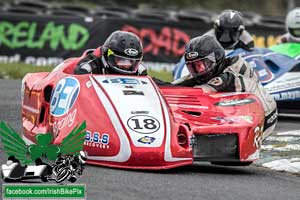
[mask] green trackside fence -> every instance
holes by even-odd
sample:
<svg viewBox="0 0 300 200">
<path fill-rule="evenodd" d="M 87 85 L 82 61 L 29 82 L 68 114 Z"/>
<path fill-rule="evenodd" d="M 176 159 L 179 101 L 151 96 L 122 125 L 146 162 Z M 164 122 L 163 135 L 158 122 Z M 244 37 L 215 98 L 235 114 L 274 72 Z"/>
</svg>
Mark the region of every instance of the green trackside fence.
<svg viewBox="0 0 300 200">
<path fill-rule="evenodd" d="M 34 184 L 3 184 L 2 187 L 2 197 L 4 200 L 7 199 L 76 199 L 80 200 L 82 199 L 86 199 L 85 186 L 84 184 L 61 185 L 45 184 L 38 185 Z"/>
</svg>

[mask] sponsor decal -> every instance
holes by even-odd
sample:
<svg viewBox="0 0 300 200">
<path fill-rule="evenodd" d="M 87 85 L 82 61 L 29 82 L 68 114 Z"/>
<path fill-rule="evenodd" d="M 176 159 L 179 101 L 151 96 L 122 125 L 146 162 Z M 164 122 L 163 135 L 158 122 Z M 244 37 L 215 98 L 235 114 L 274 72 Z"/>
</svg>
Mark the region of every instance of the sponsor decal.
<svg viewBox="0 0 300 200">
<path fill-rule="evenodd" d="M 277 80 L 265 86 L 268 92 L 271 93 L 289 92 L 299 91 L 300 81 L 299 77 L 299 73 L 295 72 L 291 73 L 287 73 L 285 74 Z"/>
<path fill-rule="evenodd" d="M 254 59 L 254 60 L 249 62 L 249 63 L 253 68 L 255 71 L 255 72 L 259 78 L 259 80 L 263 83 L 267 83 L 274 79 L 274 77 L 272 73 L 268 68 L 268 66 L 263 62 L 265 61 L 261 61 L 258 59 Z"/>
<path fill-rule="evenodd" d="M 277 123 L 277 118 L 278 120 L 277 115 L 278 117 L 277 109 L 276 109 L 273 111 L 265 117 L 264 130 L 270 129 L 269 128 Z"/>
<path fill-rule="evenodd" d="M 277 119 L 278 114 L 276 111 L 268 120 L 267 118 L 267 123 L 270 124 L 272 124 L 274 121 L 275 120 Z"/>
<path fill-rule="evenodd" d="M 123 90 L 123 94 L 126 95 L 142 95 L 143 97 L 144 93 L 142 91 L 128 90 Z"/>
<path fill-rule="evenodd" d="M 86 146 L 98 148 L 105 149 L 109 149 L 109 135 L 108 133 L 104 133 L 100 134 L 99 132 L 95 132 L 89 131 L 87 129 L 84 145 Z"/>
<path fill-rule="evenodd" d="M 195 105 L 182 104 L 174 103 L 176 104 L 172 103 L 169 103 L 169 105 L 174 106 L 181 108 L 187 108 L 202 109 L 209 109 L 207 106 Z"/>
<path fill-rule="evenodd" d="M 218 117 L 211 117 L 211 119 L 220 121 L 222 123 L 234 123 L 243 122 L 243 121 L 248 123 L 252 123 L 253 121 L 253 117 L 251 116 L 220 116 Z"/>
<path fill-rule="evenodd" d="M 273 96 L 276 101 L 287 100 L 295 100 L 300 98 L 300 91 L 298 90 L 294 90 L 296 91 L 279 92 L 281 93 L 270 94 Z"/>
<path fill-rule="evenodd" d="M 131 111 L 131 114 L 149 114 L 149 111 Z"/>
<path fill-rule="evenodd" d="M 153 28 L 146 27 L 142 28 L 126 24 L 120 29 L 124 31 L 132 32 L 139 36 L 142 41 L 143 45 L 144 54 L 152 54 L 153 56 L 157 56 L 161 54 L 167 56 L 176 56 L 174 57 L 180 56 L 184 53 L 185 49 L 185 44 L 187 44 L 191 37 L 184 31 L 174 27 L 164 26 L 157 30 Z"/>
<path fill-rule="evenodd" d="M 4 181 L 20 181 L 28 179 L 37 178 L 44 182 L 52 180 L 58 183 L 60 183 L 66 180 L 73 182 L 77 181 L 77 176 L 81 175 L 83 171 L 83 166 L 87 158 L 86 154 L 83 150 L 83 146 L 85 135 L 86 122 L 84 122 L 76 127 L 64 138 L 60 144 L 53 144 L 54 139 L 51 133 L 40 133 L 35 135 L 35 144 L 26 145 L 26 143 L 19 134 L 15 132 L 9 125 L 2 121 L 0 121 L 0 135 L 4 150 L 8 156 L 7 162 L 1 166 L 1 174 Z M 55 161 L 54 164 L 49 164 L 44 160 L 46 159 Z"/>
<path fill-rule="evenodd" d="M 127 122 L 128 127 L 133 131 L 138 133 L 145 134 L 150 134 L 155 132 L 159 130 L 160 126 L 160 125 L 159 121 L 155 118 L 151 116 L 147 115 L 137 115 L 130 117 Z"/>
<path fill-rule="evenodd" d="M 135 85 L 142 84 L 147 84 L 147 82 L 141 81 L 137 80 L 139 79 L 129 78 L 110 78 L 112 79 L 103 80 L 102 82 L 104 83 L 119 84 Z"/>
<path fill-rule="evenodd" d="M 68 77 L 61 79 L 57 84 L 54 90 L 51 98 L 50 109 L 50 113 L 54 116 L 61 116 L 65 114 L 71 109 L 75 102 L 79 94 L 80 89 L 80 85 L 79 81 L 75 78 L 71 77 Z"/>
<path fill-rule="evenodd" d="M 193 148 L 194 145 L 196 145 L 196 139 L 194 134 L 190 136 L 190 140 L 188 141 L 190 141 L 189 146 L 191 148 Z"/>
<path fill-rule="evenodd" d="M 129 89 L 133 89 L 135 87 L 131 85 L 124 85 L 124 88 Z"/>
<path fill-rule="evenodd" d="M 77 109 L 75 109 L 71 112 L 65 117 L 58 121 L 55 121 L 53 124 L 53 131 L 55 138 L 58 135 L 59 131 L 66 127 L 71 127 L 75 120 L 75 118 L 77 113 Z"/>
<path fill-rule="evenodd" d="M 56 50 L 60 48 L 64 50 L 78 50 L 84 47 L 89 38 L 89 33 L 88 29 L 78 24 L 73 23 L 63 24 L 57 24 L 51 21 L 45 24 L 29 21 L 21 21 L 17 23 L 12 23 L 8 21 L 3 21 L 3 19 L 0 23 L 0 30 L 5 30 L 0 36 L 0 46 L 5 46 L 11 49 L 25 48 L 28 49 L 42 49 L 49 48 L 52 50 Z M 19 36 L 22 35 L 22 37 Z"/>
<path fill-rule="evenodd" d="M 224 93 L 221 93 L 208 95 L 215 98 L 224 97 L 232 96 L 240 94 L 244 94 L 240 92 L 228 92 Z"/>
<path fill-rule="evenodd" d="M 231 106 L 239 106 L 249 104 L 255 102 L 256 100 L 251 98 L 247 98 L 245 99 L 236 99 L 223 101 L 215 103 L 216 106 L 220 106 L 224 107 Z"/>
<path fill-rule="evenodd" d="M 262 143 L 263 130 L 262 126 L 260 129 L 260 127 L 256 127 L 254 130 L 254 135 L 255 133 L 254 138 L 254 142 L 253 146 L 257 148 L 258 149 L 261 147 Z"/>
<path fill-rule="evenodd" d="M 190 60 L 194 59 L 198 57 L 198 52 L 189 52 L 186 56 L 187 59 Z"/>
<path fill-rule="evenodd" d="M 132 48 L 128 48 L 124 50 L 124 53 L 129 56 L 133 56 L 133 57 L 138 55 L 138 50 Z"/>
<path fill-rule="evenodd" d="M 91 81 L 87 81 L 86 83 L 86 87 L 89 88 L 93 85 L 92 84 Z"/>
<path fill-rule="evenodd" d="M 145 136 L 143 137 L 139 139 L 138 138 L 138 142 L 145 144 L 150 144 L 154 142 L 155 138 L 153 137 Z"/>
<path fill-rule="evenodd" d="M 208 82 L 208 84 L 216 86 L 219 86 L 223 84 L 223 79 L 222 81 L 221 77 L 216 77 L 212 79 Z"/>
</svg>

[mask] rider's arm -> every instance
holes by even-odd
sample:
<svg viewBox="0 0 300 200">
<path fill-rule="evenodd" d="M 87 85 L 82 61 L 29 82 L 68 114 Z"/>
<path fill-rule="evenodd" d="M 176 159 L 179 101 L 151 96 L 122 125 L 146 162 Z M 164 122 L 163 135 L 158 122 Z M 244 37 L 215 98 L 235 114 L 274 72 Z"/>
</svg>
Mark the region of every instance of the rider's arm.
<svg viewBox="0 0 300 200">
<path fill-rule="evenodd" d="M 217 92 L 215 91 L 224 92 L 236 92 L 236 79 L 234 74 L 229 72 L 224 72 L 218 76 L 213 78 L 206 83 L 207 84 L 200 85 L 201 89 L 202 87 L 204 91 L 209 92 Z"/>
<path fill-rule="evenodd" d="M 190 75 L 186 75 L 188 76 L 185 76 L 172 82 L 173 85 L 178 86 L 192 87 L 200 84 Z"/>
<path fill-rule="evenodd" d="M 139 66 L 138 71 L 138 75 L 141 76 L 147 76 L 148 75 L 147 68 L 141 63 Z"/>
<path fill-rule="evenodd" d="M 97 68 L 96 67 L 94 67 L 98 65 L 97 61 L 97 57 L 93 56 L 95 55 L 89 54 L 87 56 L 80 61 L 79 62 L 76 67 L 74 71 L 75 74 L 84 74 L 93 73 L 93 68 Z"/>
<path fill-rule="evenodd" d="M 152 79 L 156 84 L 156 85 L 161 86 L 175 86 L 169 82 L 158 79 L 154 77 L 151 77 Z"/>
<path fill-rule="evenodd" d="M 75 72 L 73 73 L 78 74 L 85 74 L 92 73 L 92 69 L 90 65 L 88 64 L 84 64 L 82 65 L 77 65 L 75 69 Z"/>
<path fill-rule="evenodd" d="M 250 50 L 255 47 L 254 43 L 254 39 L 253 38 L 248 31 L 244 30 L 241 35 L 239 39 L 240 40 L 238 44 L 235 48 L 241 48 L 249 51 Z"/>
</svg>

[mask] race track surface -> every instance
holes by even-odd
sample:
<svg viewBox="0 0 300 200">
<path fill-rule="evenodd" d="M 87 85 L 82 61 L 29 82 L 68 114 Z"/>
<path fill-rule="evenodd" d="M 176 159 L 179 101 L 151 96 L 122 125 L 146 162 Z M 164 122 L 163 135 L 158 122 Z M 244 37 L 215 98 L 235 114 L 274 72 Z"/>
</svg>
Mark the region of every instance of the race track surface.
<svg viewBox="0 0 300 200">
<path fill-rule="evenodd" d="M 288 173 L 273 171 L 265 168 L 253 166 L 247 167 L 227 167 L 213 166 L 208 163 L 198 163 L 191 166 L 165 171 L 135 171 L 114 169 L 92 166 L 87 166 L 82 177 L 77 183 L 85 183 L 87 190 L 87 199 L 95 200 L 98 199 L 126 199 L 130 200 L 151 199 L 168 199 L 177 200 L 181 199 L 230 200 L 240 199 L 245 200 L 280 200 L 284 199 L 295 200 L 300 200 L 300 176 Z M 19 132 L 21 131 L 20 106 L 20 89 L 21 81 L 5 80 L 0 80 L 0 120 L 5 120 Z M 283 131 L 300 129 L 299 125 L 296 120 L 289 119 L 280 121 L 276 131 Z M 1 147 L 0 152 L 0 164 L 5 163 L 7 158 Z M 3 182 L 1 180 L 1 191 Z"/>
</svg>

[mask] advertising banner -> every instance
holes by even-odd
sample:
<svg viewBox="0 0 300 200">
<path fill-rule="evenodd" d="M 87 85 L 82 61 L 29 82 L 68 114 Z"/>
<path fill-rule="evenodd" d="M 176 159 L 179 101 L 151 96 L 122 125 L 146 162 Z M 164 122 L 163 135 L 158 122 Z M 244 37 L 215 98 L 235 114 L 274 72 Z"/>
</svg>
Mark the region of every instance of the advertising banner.
<svg viewBox="0 0 300 200">
<path fill-rule="evenodd" d="M 0 19 L 0 62 L 4 63 L 23 62 L 27 64 L 46 65 L 55 66 L 65 59 L 72 57 L 80 56 L 84 50 L 96 48 L 102 44 L 112 31 L 119 30 L 130 31 L 136 33 L 142 40 L 145 54 L 144 61 L 149 62 L 151 66 L 161 67 L 161 63 L 168 65 L 167 72 L 174 63 L 178 62 L 184 51 L 185 45 L 191 38 L 203 34 L 213 27 L 213 23 L 206 23 L 199 21 L 193 21 L 181 23 L 172 21 L 131 19 L 109 18 L 103 19 L 101 18 L 58 16 L 15 15 L 2 13 Z M 278 36 L 285 32 L 283 27 L 272 27 L 255 25 L 246 27 L 248 31 L 253 34 L 257 46 L 262 47 L 275 44 Z"/>
</svg>

